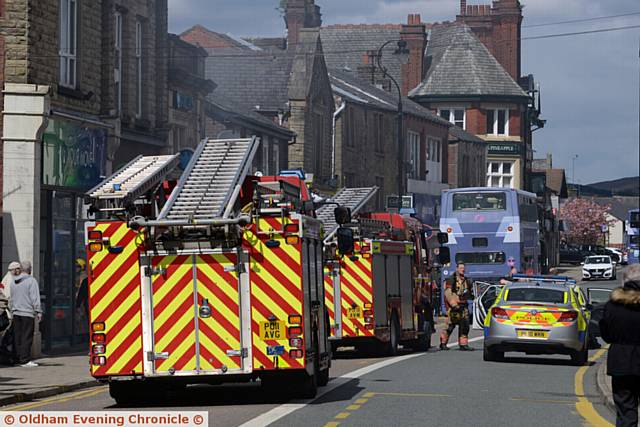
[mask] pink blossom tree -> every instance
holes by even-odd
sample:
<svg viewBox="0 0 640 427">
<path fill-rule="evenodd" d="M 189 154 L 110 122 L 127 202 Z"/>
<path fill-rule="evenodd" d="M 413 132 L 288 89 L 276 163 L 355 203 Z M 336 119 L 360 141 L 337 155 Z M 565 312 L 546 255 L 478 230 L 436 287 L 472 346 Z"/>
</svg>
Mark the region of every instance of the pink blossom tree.
<svg viewBox="0 0 640 427">
<path fill-rule="evenodd" d="M 566 222 L 569 230 L 563 233 L 563 239 L 569 243 L 580 244 L 595 244 L 603 240 L 607 228 L 612 226 L 614 221 L 608 220 L 606 215 L 610 210 L 610 206 L 606 206 L 600 205 L 589 199 L 581 198 L 575 198 L 570 200 L 560 208 L 560 218 Z"/>
</svg>

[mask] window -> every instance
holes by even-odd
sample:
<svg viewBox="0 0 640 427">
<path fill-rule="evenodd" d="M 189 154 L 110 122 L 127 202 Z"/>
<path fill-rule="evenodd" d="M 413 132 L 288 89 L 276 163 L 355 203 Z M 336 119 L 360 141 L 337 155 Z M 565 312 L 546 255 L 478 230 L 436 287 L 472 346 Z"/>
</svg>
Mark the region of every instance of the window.
<svg viewBox="0 0 640 427">
<path fill-rule="evenodd" d="M 475 253 L 457 253 L 455 257 L 456 264 L 464 263 L 463 264 L 505 264 L 505 252 L 477 252 Z"/>
<path fill-rule="evenodd" d="M 426 181 L 435 182 L 441 182 L 442 175 L 441 154 L 441 140 L 436 138 L 428 137 L 427 140 Z"/>
<path fill-rule="evenodd" d="M 375 151 L 379 153 L 384 153 L 384 116 L 381 114 L 374 113 L 373 118 L 374 119 L 373 128 L 374 135 Z"/>
<path fill-rule="evenodd" d="M 465 130 L 466 120 L 465 113 L 465 109 L 457 108 L 443 108 L 439 110 L 439 115 L 444 119 Z"/>
<path fill-rule="evenodd" d="M 139 19 L 136 22 L 135 56 L 136 58 L 136 83 L 137 87 L 136 94 L 136 117 L 141 119 L 142 115 L 143 90 L 142 63 L 142 35 L 142 23 Z"/>
<path fill-rule="evenodd" d="M 513 172 L 513 162 L 488 162 L 487 185 L 489 187 L 494 187 L 513 188 L 514 181 Z"/>
<path fill-rule="evenodd" d="M 384 178 L 376 175 L 375 180 L 375 184 L 378 188 L 378 190 L 376 194 L 376 199 L 377 209 L 382 210 L 386 209 L 385 208 L 384 203 L 385 205 L 384 197 L 385 193 L 384 186 Z"/>
<path fill-rule="evenodd" d="M 487 111 L 487 134 L 503 136 L 509 136 L 509 109 L 492 109 Z"/>
<path fill-rule="evenodd" d="M 502 192 L 488 193 L 483 192 L 481 193 L 457 193 L 453 195 L 453 211 L 470 211 L 493 210 L 506 210 L 506 193 Z"/>
<path fill-rule="evenodd" d="M 520 302 L 553 303 L 551 304 L 563 304 L 565 300 L 565 292 L 560 290 L 531 287 L 525 288 L 513 288 L 508 290 L 505 300 L 509 302 L 515 301 Z"/>
<path fill-rule="evenodd" d="M 122 110 L 122 68 L 123 28 L 123 22 L 122 13 L 116 12 L 114 16 L 115 21 L 114 42 L 115 63 L 114 68 L 115 95 L 116 97 L 116 107 L 119 114 Z"/>
<path fill-rule="evenodd" d="M 409 131 L 407 133 L 407 143 L 410 167 L 409 174 L 409 178 L 419 180 L 421 175 L 420 169 L 421 165 L 420 158 L 420 134 L 415 132 Z"/>
<path fill-rule="evenodd" d="M 77 65 L 76 51 L 77 45 L 77 0 L 60 0 L 60 32 L 59 47 L 60 67 L 59 84 L 66 87 L 75 88 L 77 75 L 76 71 Z"/>
<path fill-rule="evenodd" d="M 194 100 L 192 96 L 182 93 L 183 92 L 173 91 L 173 108 L 186 111 L 190 111 L 194 109 Z"/>
</svg>

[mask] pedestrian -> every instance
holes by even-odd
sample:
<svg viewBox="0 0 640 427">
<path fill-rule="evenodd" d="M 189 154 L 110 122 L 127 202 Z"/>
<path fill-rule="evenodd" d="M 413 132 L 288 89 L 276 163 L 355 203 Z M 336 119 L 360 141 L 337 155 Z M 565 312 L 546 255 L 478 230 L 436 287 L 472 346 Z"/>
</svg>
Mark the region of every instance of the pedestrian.
<svg viewBox="0 0 640 427">
<path fill-rule="evenodd" d="M 39 287 L 37 281 L 31 275 L 24 272 L 21 263 L 13 262 L 8 266 L 13 276 L 13 281 L 11 285 L 11 294 L 10 305 L 13 317 L 14 329 L 14 341 L 18 358 L 18 363 L 23 367 L 35 367 L 39 365 L 31 360 L 31 351 L 36 320 L 39 322 L 42 318 L 42 313 L 40 300 Z M 30 270 L 30 263 L 24 263 L 28 271 Z"/>
<path fill-rule="evenodd" d="M 12 318 L 9 306 L 10 292 L 10 286 L 14 276 L 8 271 L 0 284 L 0 363 L 9 365 L 13 364 L 15 360 L 14 353 L 12 324 L 11 319 Z"/>
<path fill-rule="evenodd" d="M 447 279 L 445 283 L 444 298 L 448 316 L 446 320 L 446 328 L 441 332 L 440 341 L 440 350 L 450 350 L 447 346 L 448 341 L 456 326 L 458 326 L 459 342 L 459 349 L 462 351 L 473 351 L 473 348 L 469 347 L 468 342 L 468 336 L 470 329 L 470 323 L 468 302 L 474 298 L 473 294 L 471 281 L 465 277 L 465 265 L 462 263 L 458 263 L 455 271 L 451 278 Z"/>
<path fill-rule="evenodd" d="M 604 308 L 603 316 L 599 323 L 601 335 L 604 341 L 611 344 L 607 358 L 607 374 L 612 377 L 612 388 L 617 417 L 616 422 L 617 427 L 638 427 L 638 411 L 640 396 L 640 264 L 633 264 L 627 268 L 624 274 L 623 287 L 614 290 Z"/>
</svg>

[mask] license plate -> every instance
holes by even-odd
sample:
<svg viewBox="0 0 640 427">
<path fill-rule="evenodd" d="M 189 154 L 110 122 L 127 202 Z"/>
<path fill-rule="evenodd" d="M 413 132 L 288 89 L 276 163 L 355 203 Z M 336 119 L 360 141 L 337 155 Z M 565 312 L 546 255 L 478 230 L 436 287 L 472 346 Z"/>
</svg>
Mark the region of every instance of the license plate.
<svg viewBox="0 0 640 427">
<path fill-rule="evenodd" d="M 286 339 L 286 325 L 284 321 L 279 321 L 266 321 L 260 322 L 259 327 L 260 336 L 262 340 L 282 340 Z"/>
<path fill-rule="evenodd" d="M 284 347 L 283 345 L 279 345 L 277 346 L 268 346 L 267 349 L 267 355 L 270 356 L 279 356 L 284 354 Z"/>
<path fill-rule="evenodd" d="M 542 339 L 547 339 L 549 335 L 549 331 L 529 330 L 516 330 L 518 338 Z"/>
<path fill-rule="evenodd" d="M 360 318 L 364 317 L 363 316 L 362 308 L 360 307 L 352 307 L 347 309 L 347 317 L 351 319 Z"/>
</svg>

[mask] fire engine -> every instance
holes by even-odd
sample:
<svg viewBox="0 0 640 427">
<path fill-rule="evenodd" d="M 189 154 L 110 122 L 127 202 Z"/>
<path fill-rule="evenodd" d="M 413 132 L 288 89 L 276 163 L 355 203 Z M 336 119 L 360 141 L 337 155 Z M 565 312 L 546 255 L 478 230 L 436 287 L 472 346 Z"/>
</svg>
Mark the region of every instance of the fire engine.
<svg viewBox="0 0 640 427">
<path fill-rule="evenodd" d="M 353 346 L 365 352 L 397 354 L 399 343 L 423 351 L 429 350 L 433 326 L 429 249 L 434 245 L 428 245 L 423 226 L 417 219 L 398 214 L 384 213 L 360 214 L 356 221 L 350 217 L 359 212 L 376 193 L 377 188 L 344 188 L 332 199 L 345 213 L 344 224 L 338 224 L 332 219 L 330 203 L 318 209 L 318 216 L 325 224 L 327 235 L 324 241 L 327 250 L 325 272 L 325 303 L 328 308 L 331 327 L 330 341 L 334 351 L 340 346 Z M 353 247 L 346 246 L 341 248 L 338 238 L 341 234 L 354 237 Z"/>
<path fill-rule="evenodd" d="M 178 162 L 178 156 L 140 156 L 86 194 L 97 219 L 86 227 L 91 339 L 90 363 L 92 376 L 108 384 L 111 396 L 119 403 L 130 403 L 190 384 L 261 380 L 263 386 L 287 388 L 301 397 L 314 397 L 318 385 L 328 383 L 330 363 L 327 316 L 323 294 L 323 264 L 322 223 L 314 217 L 314 207 L 302 173 L 295 172 L 270 177 L 248 175 L 260 141 L 253 138 L 229 140 L 207 139 L 201 142 L 174 188 L 166 179 Z"/>
</svg>

